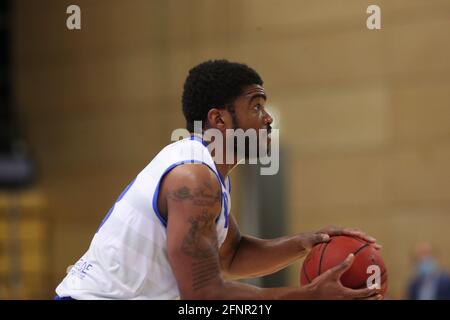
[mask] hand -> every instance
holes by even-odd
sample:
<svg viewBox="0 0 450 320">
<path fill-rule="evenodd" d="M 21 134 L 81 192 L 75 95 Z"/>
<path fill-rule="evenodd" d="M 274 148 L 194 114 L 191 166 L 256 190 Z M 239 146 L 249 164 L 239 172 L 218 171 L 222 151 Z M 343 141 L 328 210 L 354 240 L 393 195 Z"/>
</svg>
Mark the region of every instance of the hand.
<svg viewBox="0 0 450 320">
<path fill-rule="evenodd" d="M 368 235 L 359 230 L 348 228 L 343 228 L 336 226 L 332 225 L 326 227 L 322 229 L 317 232 L 319 234 L 326 234 L 330 236 L 330 237 L 335 236 L 350 236 L 359 238 L 367 242 L 372 244 L 375 249 L 381 249 L 382 247 L 381 245 L 376 243 L 376 239 Z"/>
<path fill-rule="evenodd" d="M 324 242 L 328 242 L 330 240 L 330 236 L 328 234 L 324 233 L 316 232 L 318 233 L 303 233 L 298 235 L 298 239 L 300 248 L 300 251 L 308 251 L 317 244 Z"/>
<path fill-rule="evenodd" d="M 359 289 L 351 289 L 343 286 L 340 281 L 341 275 L 350 268 L 354 259 L 354 255 L 350 254 L 342 263 L 328 270 L 316 278 L 309 284 L 305 286 L 308 290 L 312 299 L 327 300 L 342 300 L 358 299 L 371 300 L 380 300 L 384 298 L 380 293 L 380 289 L 369 288 Z"/>
</svg>

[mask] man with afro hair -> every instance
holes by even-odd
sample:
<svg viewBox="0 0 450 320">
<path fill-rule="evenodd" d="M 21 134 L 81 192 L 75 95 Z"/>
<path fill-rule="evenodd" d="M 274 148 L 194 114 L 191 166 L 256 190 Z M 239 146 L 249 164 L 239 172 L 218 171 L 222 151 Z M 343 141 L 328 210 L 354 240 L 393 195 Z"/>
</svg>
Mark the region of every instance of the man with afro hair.
<svg viewBox="0 0 450 320">
<path fill-rule="evenodd" d="M 351 266 L 353 254 L 339 265 L 323 273 L 306 286 L 296 287 L 262 288 L 236 281 L 240 279 L 262 276 L 273 273 L 289 265 L 307 254 L 314 245 L 329 241 L 331 236 L 347 235 L 361 238 L 377 246 L 374 239 L 357 230 L 329 226 L 316 232 L 296 234 L 274 239 L 263 239 L 241 234 L 234 218 L 230 213 L 231 201 L 231 184 L 229 174 L 238 162 L 216 163 L 208 147 L 209 142 L 202 139 L 202 132 L 211 129 L 227 138 L 227 130 L 271 130 L 272 117 L 266 110 L 267 97 L 261 76 L 247 65 L 223 60 L 212 60 L 201 63 L 190 70 L 185 82 L 182 97 L 182 109 L 190 136 L 164 147 L 123 191 L 102 222 L 85 254 L 75 263 L 56 290 L 56 299 L 317 299 L 381 299 L 379 289 L 365 288 L 355 290 L 343 287 L 338 278 Z M 200 131 L 194 129 L 196 122 L 201 122 Z M 231 150 L 224 148 L 225 154 Z"/>
</svg>

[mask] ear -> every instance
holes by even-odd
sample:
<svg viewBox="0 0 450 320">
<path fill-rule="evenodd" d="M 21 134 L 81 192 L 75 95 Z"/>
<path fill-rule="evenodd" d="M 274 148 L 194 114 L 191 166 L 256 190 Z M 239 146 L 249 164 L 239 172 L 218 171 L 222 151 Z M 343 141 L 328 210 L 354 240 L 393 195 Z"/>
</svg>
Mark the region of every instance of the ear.
<svg viewBox="0 0 450 320">
<path fill-rule="evenodd" d="M 224 110 L 216 108 L 211 108 L 213 109 L 210 109 L 207 115 L 207 122 L 208 120 L 207 126 L 210 128 L 215 128 L 221 131 L 223 131 L 226 129 L 226 125 L 223 112 L 224 112 Z"/>
</svg>

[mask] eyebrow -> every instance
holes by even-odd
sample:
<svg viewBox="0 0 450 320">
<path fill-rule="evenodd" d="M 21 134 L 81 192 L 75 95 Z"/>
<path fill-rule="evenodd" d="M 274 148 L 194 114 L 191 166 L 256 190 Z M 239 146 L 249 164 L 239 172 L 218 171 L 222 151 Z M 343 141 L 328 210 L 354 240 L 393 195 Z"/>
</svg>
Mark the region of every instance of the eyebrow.
<svg viewBox="0 0 450 320">
<path fill-rule="evenodd" d="M 253 95 L 250 100 L 249 103 L 250 103 L 255 99 L 260 97 L 264 99 L 265 100 L 267 100 L 267 96 L 263 93 L 258 93 L 254 95 Z M 252 94 L 250 93 L 248 94 L 246 95 L 248 95 Z"/>
</svg>

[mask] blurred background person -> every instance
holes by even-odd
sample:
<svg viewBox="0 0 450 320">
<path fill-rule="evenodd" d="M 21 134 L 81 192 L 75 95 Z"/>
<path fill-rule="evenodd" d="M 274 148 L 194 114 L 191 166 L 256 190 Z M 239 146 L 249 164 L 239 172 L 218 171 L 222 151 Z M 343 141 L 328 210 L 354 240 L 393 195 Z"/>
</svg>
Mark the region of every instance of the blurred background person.
<svg viewBox="0 0 450 320">
<path fill-rule="evenodd" d="M 425 242 L 417 245 L 414 252 L 415 274 L 409 283 L 408 294 L 408 298 L 414 300 L 437 300 L 450 299 L 450 275 L 445 271 L 440 268 L 437 259 L 434 254 L 432 244 Z"/>
</svg>

